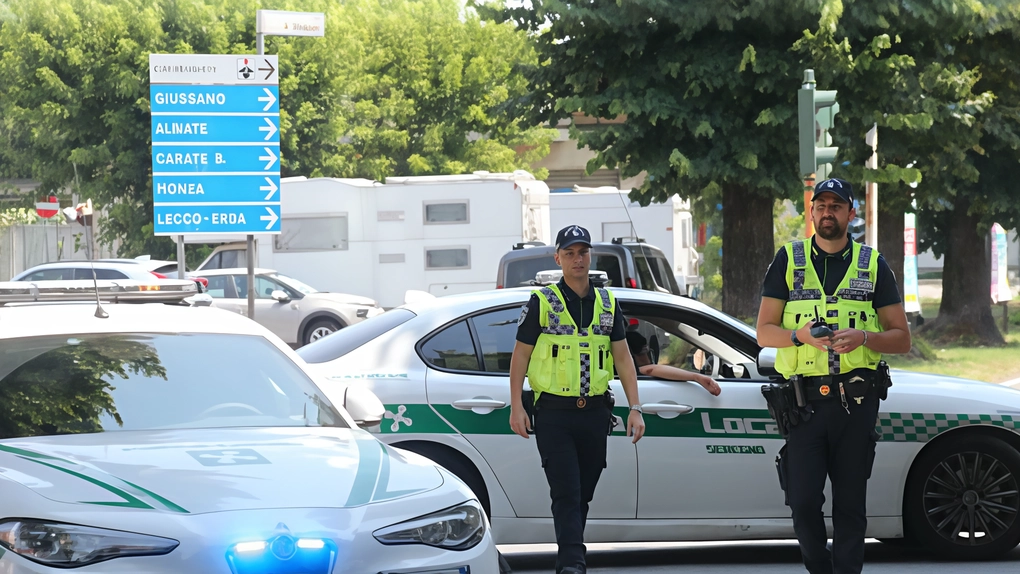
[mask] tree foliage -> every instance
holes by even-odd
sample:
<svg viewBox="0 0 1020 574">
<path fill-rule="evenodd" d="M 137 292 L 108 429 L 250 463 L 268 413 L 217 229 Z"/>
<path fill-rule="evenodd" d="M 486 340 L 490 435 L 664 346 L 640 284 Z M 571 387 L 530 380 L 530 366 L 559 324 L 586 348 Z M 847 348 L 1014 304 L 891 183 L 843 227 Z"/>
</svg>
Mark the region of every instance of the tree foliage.
<svg viewBox="0 0 1020 574">
<path fill-rule="evenodd" d="M 525 96 L 527 87 L 518 67 L 536 59 L 524 36 L 511 27 L 484 23 L 454 0 L 350 0 L 346 2 L 283 0 L 271 8 L 326 12 L 325 38 L 267 37 L 266 52 L 280 55 L 281 95 L 281 165 L 284 175 L 382 178 L 391 175 L 460 173 L 473 170 L 508 171 L 527 168 L 531 162 L 547 154 L 553 133 L 523 122 L 507 103 Z M 257 0 L 9 0 L 0 5 L 0 177 L 31 177 L 42 182 L 39 193 L 70 189 L 92 200 L 109 215 L 101 224 L 103 241 L 121 240 L 123 255 L 150 254 L 164 257 L 174 250 L 171 241 L 152 236 L 151 148 L 147 66 L 149 53 L 254 53 Z"/>
</svg>

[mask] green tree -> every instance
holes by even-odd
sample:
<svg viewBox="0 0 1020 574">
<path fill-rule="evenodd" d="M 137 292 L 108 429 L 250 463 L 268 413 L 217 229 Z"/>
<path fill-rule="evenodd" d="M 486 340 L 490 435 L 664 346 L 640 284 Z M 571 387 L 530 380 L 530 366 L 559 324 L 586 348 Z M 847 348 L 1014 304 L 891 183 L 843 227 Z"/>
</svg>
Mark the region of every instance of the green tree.
<svg viewBox="0 0 1020 574">
<path fill-rule="evenodd" d="M 524 168 L 547 153 L 553 132 L 526 125 L 507 103 L 525 96 L 527 85 L 518 68 L 536 58 L 522 35 L 511 27 L 480 22 L 472 13 L 462 13 L 458 0 L 352 0 L 342 3 L 319 0 L 277 2 L 272 8 L 323 11 L 328 15 L 325 38 L 268 37 L 265 52 L 280 55 L 281 89 L 281 164 L 284 175 L 383 178 L 390 175 L 459 173 L 472 170 L 507 171 Z M 0 7 L 0 175 L 19 174 L 41 180 L 40 193 L 73 188 L 110 214 L 101 224 L 102 241 L 122 240 L 122 255 L 150 254 L 164 258 L 174 251 L 170 240 L 152 236 L 151 152 L 147 62 L 149 53 L 254 53 L 255 0 L 11 0 Z"/>
<path fill-rule="evenodd" d="M 848 3 L 836 29 L 807 38 L 802 44 L 831 72 L 832 87 L 841 90 L 842 122 L 836 136 L 851 167 L 843 170 L 851 179 L 880 181 L 879 245 L 896 272 L 902 271 L 902 216 L 914 199 L 920 210 L 921 250 L 931 246 L 937 255 L 945 254 L 942 302 L 938 320 L 926 323 L 922 331 L 937 339 L 965 340 L 985 344 L 1003 343 L 991 315 L 989 296 L 989 262 L 984 237 L 992 221 L 1017 221 L 1017 193 L 1006 175 L 1017 168 L 1017 78 L 1016 3 L 1006 12 L 1000 11 L 997 2 L 932 2 L 907 10 L 889 0 L 866 0 Z M 864 132 L 874 124 L 879 125 L 879 171 L 867 172 L 861 167 L 870 150 L 863 145 Z M 915 193 L 906 183 L 923 178 Z"/>
<path fill-rule="evenodd" d="M 665 2 L 654 0 L 571 2 L 559 0 L 532 0 L 531 7 L 494 8 L 488 13 L 499 20 L 512 21 L 533 34 L 542 65 L 528 70 L 537 94 L 527 103 L 535 116 L 551 123 L 578 111 L 595 118 L 626 117 L 626 122 L 588 131 L 572 130 L 577 140 L 597 153 L 587 168 L 619 167 L 624 178 L 647 172 L 645 185 L 633 193 L 640 202 L 662 201 L 676 192 L 687 198 L 718 187 L 723 208 L 722 308 L 730 314 L 747 318 L 757 314 L 761 278 L 774 254 L 773 242 L 748 239 L 769 237 L 773 231 L 773 205 L 776 198 L 794 197 L 803 188 L 797 170 L 796 92 L 804 69 L 809 66 L 803 54 L 792 49 L 805 31 L 834 26 L 838 16 L 830 4 L 800 1 L 778 3 L 761 0 L 725 3 L 708 0 Z"/>
</svg>

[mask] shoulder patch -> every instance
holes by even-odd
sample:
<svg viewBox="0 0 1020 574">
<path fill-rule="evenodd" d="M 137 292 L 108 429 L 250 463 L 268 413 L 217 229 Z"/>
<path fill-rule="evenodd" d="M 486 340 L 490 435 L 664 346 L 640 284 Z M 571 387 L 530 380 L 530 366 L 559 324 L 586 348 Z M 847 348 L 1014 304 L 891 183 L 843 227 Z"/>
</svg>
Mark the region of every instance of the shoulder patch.
<svg viewBox="0 0 1020 574">
<path fill-rule="evenodd" d="M 523 325 L 527 317 L 528 313 L 528 305 L 526 304 L 522 307 L 518 322 L 518 326 Z"/>
</svg>

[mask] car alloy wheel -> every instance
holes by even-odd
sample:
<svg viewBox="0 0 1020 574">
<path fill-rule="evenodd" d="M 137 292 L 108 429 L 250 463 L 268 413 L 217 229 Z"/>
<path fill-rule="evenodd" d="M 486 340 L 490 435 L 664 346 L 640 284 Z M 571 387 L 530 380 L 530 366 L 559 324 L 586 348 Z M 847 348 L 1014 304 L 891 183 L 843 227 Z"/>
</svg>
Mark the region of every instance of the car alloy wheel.
<svg viewBox="0 0 1020 574">
<path fill-rule="evenodd" d="M 998 438 L 977 432 L 962 432 L 932 445 L 921 453 L 914 462 L 905 492 L 904 517 L 906 536 L 918 542 L 923 547 L 947 558 L 959 560 L 978 560 L 995 558 L 1015 548 L 1020 541 L 1020 452 L 1010 444 Z"/>
<path fill-rule="evenodd" d="M 308 344 L 327 336 L 341 329 L 341 325 L 336 320 L 329 318 L 322 318 L 316 320 L 306 329 L 304 339 L 304 344 Z"/>
<path fill-rule="evenodd" d="M 979 452 L 957 452 L 941 461 L 928 475 L 923 494 L 923 507 L 930 526 L 945 539 L 953 543 L 974 546 L 991 542 L 1002 536 L 1011 526 L 1017 517 L 1020 506 L 1017 479 L 1003 463 L 993 456 Z"/>
</svg>

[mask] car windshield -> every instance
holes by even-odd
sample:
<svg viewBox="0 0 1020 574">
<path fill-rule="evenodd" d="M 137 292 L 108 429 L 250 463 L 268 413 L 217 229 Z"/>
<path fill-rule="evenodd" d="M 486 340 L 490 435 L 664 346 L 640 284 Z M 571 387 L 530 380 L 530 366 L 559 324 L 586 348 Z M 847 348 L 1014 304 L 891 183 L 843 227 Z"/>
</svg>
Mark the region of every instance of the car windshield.
<svg viewBox="0 0 1020 574">
<path fill-rule="evenodd" d="M 293 361 L 263 337 L 231 334 L 85 334 L 23 338 L 4 341 L 0 353 L 0 430 L 0 439 L 67 434 L 166 429 L 307 426 L 347 427 L 343 417 Z"/>
<path fill-rule="evenodd" d="M 551 254 L 545 257 L 526 258 L 509 262 L 506 267 L 506 275 L 504 281 L 504 287 L 531 286 L 539 272 L 561 269 Z M 606 272 L 608 277 L 607 286 L 623 286 L 620 262 L 617 256 L 610 254 L 598 254 L 592 253 L 591 270 Z"/>
<path fill-rule="evenodd" d="M 276 274 L 269 275 L 269 277 L 278 281 L 296 291 L 306 295 L 311 294 L 318 293 L 319 291 L 312 287 L 296 279 L 278 273 Z"/>
</svg>

